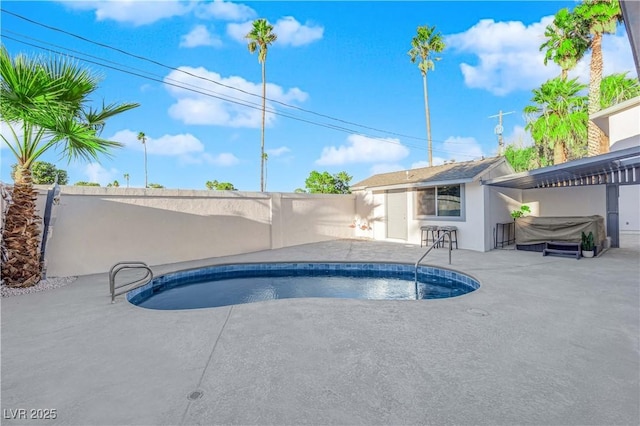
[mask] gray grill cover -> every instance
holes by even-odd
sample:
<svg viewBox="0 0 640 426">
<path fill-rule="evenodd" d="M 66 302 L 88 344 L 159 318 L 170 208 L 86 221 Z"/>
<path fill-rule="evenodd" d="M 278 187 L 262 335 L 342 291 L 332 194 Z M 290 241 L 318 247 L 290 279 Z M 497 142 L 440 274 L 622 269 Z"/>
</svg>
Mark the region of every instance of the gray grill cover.
<svg viewBox="0 0 640 426">
<path fill-rule="evenodd" d="M 529 216 L 516 219 L 515 224 L 515 230 L 516 244 L 537 244 L 551 241 L 580 242 L 582 232 L 588 235 L 590 231 L 593 232 L 595 245 L 601 245 L 606 238 L 604 222 L 604 217 L 597 215 L 592 216 L 542 217 Z"/>
</svg>

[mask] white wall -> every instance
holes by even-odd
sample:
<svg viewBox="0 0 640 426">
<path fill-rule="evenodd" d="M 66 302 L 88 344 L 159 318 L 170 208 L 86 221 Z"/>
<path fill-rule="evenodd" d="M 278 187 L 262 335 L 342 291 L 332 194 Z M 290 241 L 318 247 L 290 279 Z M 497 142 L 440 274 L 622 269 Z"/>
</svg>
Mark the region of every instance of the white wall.
<svg viewBox="0 0 640 426">
<path fill-rule="evenodd" d="M 592 185 L 594 186 L 570 187 L 548 188 L 531 189 L 522 191 L 523 201 L 528 204 L 539 203 L 539 210 L 537 216 L 579 216 L 600 215 L 606 219 L 606 208 L 605 204 L 606 194 L 606 185 Z"/>
<path fill-rule="evenodd" d="M 619 188 L 619 228 L 621 232 L 640 232 L 640 185 L 621 185 Z"/>
<path fill-rule="evenodd" d="M 405 193 L 407 197 L 407 242 L 413 244 L 420 244 L 420 227 L 426 225 L 449 226 L 456 226 L 458 230 L 457 235 L 459 248 L 472 250 L 483 251 L 489 250 L 492 246 L 492 238 L 489 242 L 485 237 L 485 233 L 490 234 L 490 230 L 485 232 L 485 205 L 484 187 L 478 182 L 464 184 L 465 210 L 463 220 L 447 218 L 420 219 L 416 218 L 416 210 L 415 206 L 416 198 L 414 190 L 408 189 Z M 386 232 L 385 193 L 381 191 L 361 191 L 357 193 L 356 209 L 359 220 L 369 224 L 371 231 L 357 232 L 356 235 L 369 237 L 378 240 L 387 240 Z"/>
<path fill-rule="evenodd" d="M 354 238 L 354 229 L 348 226 L 355 216 L 355 195 L 336 195 L 253 193 L 230 191 L 192 191 L 155 189 L 72 187 L 62 187 L 60 204 L 53 209 L 52 230 L 47 245 L 46 259 L 48 276 L 66 276 L 106 272 L 116 261 L 139 260 L 153 265 L 244 253 L 339 238 Z"/>
<path fill-rule="evenodd" d="M 609 118 L 609 139 L 612 151 L 616 149 L 612 146 L 617 142 L 640 134 L 640 104 L 631 108 L 612 114 Z"/>
</svg>

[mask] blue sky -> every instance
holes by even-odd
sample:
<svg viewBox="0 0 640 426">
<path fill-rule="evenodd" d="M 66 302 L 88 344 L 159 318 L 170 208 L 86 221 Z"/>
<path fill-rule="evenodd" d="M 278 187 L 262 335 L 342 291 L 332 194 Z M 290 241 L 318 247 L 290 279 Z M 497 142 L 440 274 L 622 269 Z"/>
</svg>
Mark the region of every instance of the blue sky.
<svg viewBox="0 0 640 426">
<path fill-rule="evenodd" d="M 242 191 L 258 191 L 260 186 L 261 69 L 256 54 L 249 54 L 244 38 L 253 19 L 265 18 L 274 25 L 278 40 L 269 50 L 267 60 L 267 108 L 277 114 L 267 113 L 265 145 L 269 158 L 267 165 L 267 190 L 288 192 L 300 188 L 312 170 L 334 173 L 345 170 L 353 177 L 353 183 L 377 173 L 427 166 L 427 149 L 422 81 L 417 65 L 411 63 L 407 52 L 418 25 L 436 25 L 448 45 L 434 71 L 428 74 L 434 165 L 451 160 L 459 162 L 497 154 L 496 115 L 499 110 L 515 113 L 503 116 L 505 142 L 529 143 L 522 111 L 531 98 L 531 90 L 560 72 L 555 65 L 544 66 L 539 48 L 544 30 L 558 9 L 575 6 L 575 2 L 520 1 L 330 2 L 122 1 L 22 2 L 2 1 L 2 40 L 10 53 L 47 54 L 26 42 L 122 69 L 128 73 L 85 62 L 86 66 L 104 77 L 94 102 L 139 102 L 141 106 L 109 121 L 102 136 L 126 144 L 98 163 L 70 162 L 53 151 L 40 158 L 68 171 L 71 182 L 94 181 L 104 185 L 115 180 L 125 185 L 124 173 L 130 174 L 130 187 L 144 187 L 144 153 L 136 134 L 142 130 L 147 136 L 149 181 L 169 188 L 204 189 L 206 180 L 229 181 Z M 626 32 L 621 24 L 616 35 L 605 36 L 603 47 L 606 73 L 629 71 L 629 76 L 636 76 Z M 8 149 L 1 148 L 1 181 L 10 182 L 10 165 L 16 162 Z M 19 18 L 4 11 L 125 51 L 128 55 Z M 588 56 L 571 74 L 588 82 Z M 241 105 L 205 95 L 210 94 L 253 106 Z M 174 85 L 196 89 L 200 94 Z"/>
</svg>

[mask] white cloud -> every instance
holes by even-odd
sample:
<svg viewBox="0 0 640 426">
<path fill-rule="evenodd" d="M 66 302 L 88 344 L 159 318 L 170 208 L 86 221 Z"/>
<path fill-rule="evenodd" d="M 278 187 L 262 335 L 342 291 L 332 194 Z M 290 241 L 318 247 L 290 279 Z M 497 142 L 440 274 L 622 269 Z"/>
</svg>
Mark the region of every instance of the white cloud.
<svg viewBox="0 0 640 426">
<path fill-rule="evenodd" d="M 490 18 L 482 20 L 465 32 L 445 37 L 447 46 L 459 52 L 475 54 L 480 62 L 476 66 L 465 63 L 460 65 L 467 87 L 485 89 L 496 95 L 505 95 L 515 90 L 529 90 L 549 78 L 558 74 L 557 70 L 543 65 L 544 54 L 538 50 L 544 40 L 543 36 L 545 27 L 552 22 L 553 16 L 543 17 L 540 22 L 525 26 L 521 21 L 496 22 Z"/>
<path fill-rule="evenodd" d="M 105 187 L 108 183 L 112 183 L 116 179 L 122 175 L 116 168 L 107 169 L 98 163 L 90 163 L 84 167 L 84 172 L 87 177 L 87 182 L 96 182 Z"/>
<path fill-rule="evenodd" d="M 316 26 L 308 22 L 303 25 L 298 22 L 293 16 L 288 16 L 280 19 L 274 24 L 274 31 L 278 38 L 276 42 L 281 45 L 301 46 L 308 44 L 323 38 L 324 28 L 320 26 Z"/>
<path fill-rule="evenodd" d="M 420 168 L 429 167 L 429 162 L 426 160 L 420 160 L 422 161 L 415 162 L 411 165 L 410 169 L 415 169 Z M 433 156 L 432 158 L 433 166 L 436 166 L 444 164 L 445 160 L 444 158 Z"/>
<path fill-rule="evenodd" d="M 242 4 L 234 3 L 222 0 L 214 0 L 213 2 L 206 4 L 199 4 L 195 14 L 200 18 L 212 18 L 231 21 L 240 21 L 253 18 L 257 15 L 255 11 L 248 6 Z"/>
<path fill-rule="evenodd" d="M 191 48 L 201 46 L 209 46 L 218 47 L 222 46 L 222 42 L 219 37 L 210 33 L 207 28 L 203 25 L 197 25 L 187 34 L 182 36 L 179 46 L 184 47 Z"/>
<path fill-rule="evenodd" d="M 159 138 L 153 138 L 147 135 L 146 137 L 147 153 L 152 155 L 177 156 L 194 153 L 204 152 L 204 145 L 197 138 L 190 134 L 179 134 L 175 135 L 164 135 Z M 145 149 L 142 144 L 137 138 L 138 133 L 130 130 L 121 130 L 108 139 L 123 143 L 126 146 L 141 151 Z"/>
<path fill-rule="evenodd" d="M 266 152 L 270 157 L 278 157 L 286 153 L 292 152 L 290 151 L 292 150 L 285 146 L 283 146 L 278 148 L 272 149 L 267 149 Z"/>
<path fill-rule="evenodd" d="M 323 165 L 337 165 L 362 162 L 391 162 L 399 160 L 406 157 L 409 153 L 409 149 L 400 143 L 399 139 L 390 138 L 380 139 L 374 139 L 362 135 L 352 134 L 347 137 L 348 145 L 324 147 L 320 158 L 316 160 L 316 164 Z"/>
<path fill-rule="evenodd" d="M 204 164 L 212 165 L 222 167 L 227 167 L 235 165 L 239 163 L 239 159 L 235 155 L 231 153 L 222 153 L 215 155 L 207 153 L 204 153 L 198 156 L 192 155 L 184 155 L 179 158 L 181 164 L 195 164 L 199 165 Z"/>
<path fill-rule="evenodd" d="M 118 22 L 129 23 L 135 26 L 140 26 L 150 24 L 166 18 L 188 14 L 192 9 L 192 4 L 181 1 L 173 1 L 169 0 L 161 1 L 148 1 L 122 0 L 120 1 L 75 1 L 61 2 L 67 7 L 80 10 L 95 10 L 95 16 L 98 21 L 107 20 L 113 20 Z"/>
<path fill-rule="evenodd" d="M 526 131 L 523 126 L 515 125 L 514 126 L 510 134 L 504 136 L 505 145 L 514 144 L 518 147 L 525 147 L 534 145 L 534 142 L 531 136 L 530 132 Z"/>
<path fill-rule="evenodd" d="M 490 19 L 482 20 L 465 32 L 446 36 L 446 45 L 457 52 L 475 55 L 478 61 L 476 65 L 465 63 L 460 65 L 466 85 L 471 88 L 483 89 L 500 96 L 519 90 L 527 91 L 540 86 L 543 82 L 560 74 L 560 68 L 552 62 L 544 67 L 544 53 L 539 50 L 540 46 L 544 41 L 544 30 L 553 20 L 553 16 L 545 16 L 539 21 L 526 27 L 521 21 L 496 22 Z M 608 35 L 603 38 L 603 54 L 605 66 L 604 74 L 627 71 L 635 75 L 633 60 L 628 40 L 623 30 L 617 35 Z M 570 73 L 570 77 L 578 77 L 583 82 L 588 82 L 590 54 L 587 54 Z"/>
<path fill-rule="evenodd" d="M 370 173 L 374 175 L 375 174 L 379 174 L 398 171 L 405 170 L 405 169 L 401 164 L 379 163 L 381 164 L 376 164 L 371 167 L 370 169 Z"/>
<path fill-rule="evenodd" d="M 226 30 L 228 35 L 233 39 L 240 42 L 245 43 L 246 41 L 245 36 L 251 31 L 252 25 L 252 21 L 247 21 L 242 23 L 231 23 L 227 24 Z"/>
<path fill-rule="evenodd" d="M 445 140 L 441 147 L 438 151 L 445 152 L 445 161 L 455 160 L 457 162 L 469 161 L 475 159 L 485 156 L 485 155 L 481 146 L 474 137 L 466 137 L 452 136 Z M 497 141 L 496 143 L 496 152 L 497 150 Z"/>
<path fill-rule="evenodd" d="M 262 113 L 261 106 L 261 96 L 252 96 L 247 93 L 260 94 L 262 89 L 261 83 L 253 83 L 236 76 L 224 78 L 217 73 L 202 68 L 180 67 L 180 70 L 204 78 L 205 80 L 175 70 L 165 77 L 165 82 L 170 81 L 175 84 L 188 87 L 197 87 L 199 91 L 227 98 L 232 98 L 232 102 L 226 102 L 222 100 L 169 85 L 165 85 L 168 92 L 178 100 L 169 109 L 170 116 L 187 124 L 212 125 L 235 127 L 260 128 Z M 297 88 L 286 90 L 274 83 L 266 83 L 267 98 L 286 103 L 304 102 L 309 95 Z M 271 125 L 275 120 L 275 115 L 268 111 L 274 109 L 274 105 L 267 100 L 266 126 Z M 206 80 L 212 80 L 224 85 L 215 84 Z M 235 102 L 250 104 L 250 107 Z M 240 91 L 231 88 L 241 89 Z"/>
<path fill-rule="evenodd" d="M 317 40 L 322 39 L 324 31 L 324 27 L 314 25 L 308 22 L 303 25 L 297 21 L 294 17 L 288 16 L 280 19 L 275 23 L 273 32 L 277 35 L 277 39 L 273 45 L 294 46 L 300 46 L 311 43 Z M 233 23 L 227 24 L 227 34 L 232 38 L 240 42 L 246 42 L 245 35 L 251 31 L 252 25 L 252 21 L 241 23 Z"/>
<path fill-rule="evenodd" d="M 231 166 L 235 165 L 239 163 L 239 159 L 235 155 L 231 153 L 222 153 L 217 155 L 213 155 L 206 153 L 202 156 L 207 164 L 225 167 Z"/>
</svg>

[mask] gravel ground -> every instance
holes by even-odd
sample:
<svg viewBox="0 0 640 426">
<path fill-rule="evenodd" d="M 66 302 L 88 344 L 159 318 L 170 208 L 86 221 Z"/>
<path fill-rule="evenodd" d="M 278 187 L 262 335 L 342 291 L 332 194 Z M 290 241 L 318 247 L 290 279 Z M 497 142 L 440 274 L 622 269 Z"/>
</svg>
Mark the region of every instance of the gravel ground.
<svg viewBox="0 0 640 426">
<path fill-rule="evenodd" d="M 69 284 L 75 281 L 78 278 L 74 276 L 72 277 L 51 278 L 42 280 L 35 286 L 24 288 L 11 288 L 1 283 L 0 287 L 1 298 L 33 293 L 61 287 Z"/>
</svg>

